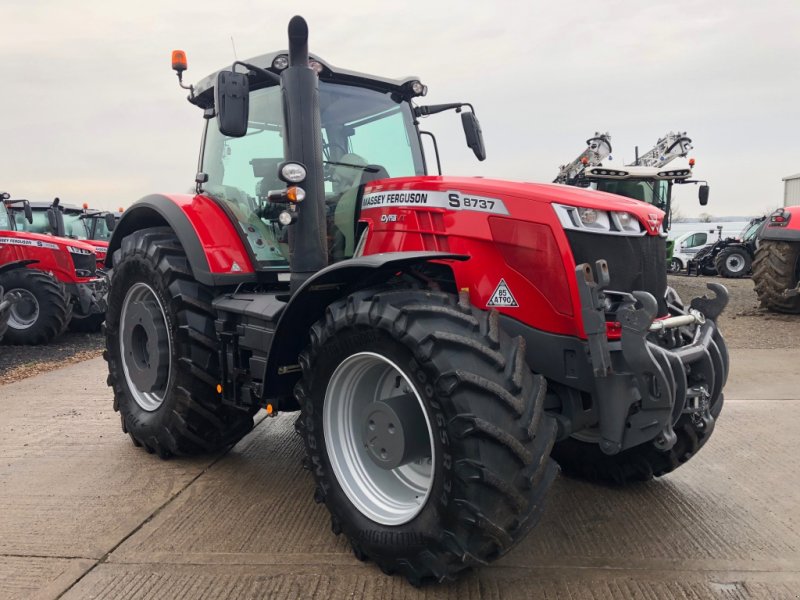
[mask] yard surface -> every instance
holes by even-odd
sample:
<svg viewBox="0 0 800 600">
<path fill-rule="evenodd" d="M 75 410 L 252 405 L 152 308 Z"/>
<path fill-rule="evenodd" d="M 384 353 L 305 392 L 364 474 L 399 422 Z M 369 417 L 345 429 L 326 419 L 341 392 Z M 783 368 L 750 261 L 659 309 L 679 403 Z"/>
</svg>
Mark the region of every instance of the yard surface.
<svg viewBox="0 0 800 600">
<path fill-rule="evenodd" d="M 711 441 L 691 462 L 662 479 L 622 489 L 597 486 L 560 476 L 553 486 L 542 522 L 517 548 L 492 565 L 466 574 L 457 583 L 416 589 L 398 577 L 388 577 L 373 565 L 356 561 L 343 538 L 332 535 L 327 510 L 312 501 L 312 480 L 300 466 L 304 448 L 292 429 L 294 414 L 259 420 L 253 432 L 226 454 L 164 461 L 132 445 L 113 410 L 102 357 L 43 372 L 72 360 L 65 354 L 28 374 L 11 352 L 25 352 L 28 361 L 38 361 L 34 350 L 0 346 L 0 378 L 16 367 L 15 381 L 0 386 L 0 598 L 130 599 L 265 598 L 590 598 L 800 598 L 800 467 L 797 457 L 800 405 L 800 317 L 773 316 L 757 309 L 751 281 L 714 280 L 729 286 L 733 300 L 720 325 L 731 347 L 732 372 L 726 390 L 726 403 Z M 711 280 L 677 276 L 669 279 L 686 300 Z M 88 337 L 95 340 L 81 351 L 99 352 L 101 336 Z"/>
</svg>

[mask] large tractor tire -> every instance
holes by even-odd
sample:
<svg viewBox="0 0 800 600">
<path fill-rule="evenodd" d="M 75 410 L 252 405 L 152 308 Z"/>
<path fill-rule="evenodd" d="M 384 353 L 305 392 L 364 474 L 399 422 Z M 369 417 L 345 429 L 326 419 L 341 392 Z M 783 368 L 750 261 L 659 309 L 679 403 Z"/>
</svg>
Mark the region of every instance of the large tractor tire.
<svg viewBox="0 0 800 600">
<path fill-rule="evenodd" d="M 8 328 L 3 338 L 4 343 L 18 345 L 36 345 L 48 343 L 61 334 L 66 327 L 70 312 L 69 299 L 62 283 L 43 271 L 21 268 L 9 271 L 0 275 L 0 284 L 5 290 L 6 294 L 15 293 L 19 300 L 10 308 L 8 318 Z"/>
<path fill-rule="evenodd" d="M 211 290 L 195 281 L 183 248 L 170 228 L 150 228 L 138 231 L 124 238 L 120 249 L 114 253 L 114 271 L 109 293 L 106 317 L 106 358 L 109 370 L 108 383 L 114 390 L 114 409 L 120 412 L 123 432 L 128 433 L 134 444 L 163 458 L 217 451 L 238 441 L 251 430 L 253 423 L 250 413 L 221 403 L 215 387 L 219 384 L 219 369 Z"/>
<path fill-rule="evenodd" d="M 357 558 L 373 560 L 385 573 L 401 573 L 414 585 L 451 579 L 458 571 L 496 559 L 516 544 L 535 525 L 541 513 L 546 493 L 558 470 L 549 456 L 555 435 L 555 421 L 544 413 L 545 379 L 531 373 L 525 361 L 524 340 L 510 338 L 498 328 L 498 314 L 477 310 L 447 294 L 417 290 L 364 290 L 328 306 L 325 318 L 313 325 L 310 346 L 300 357 L 303 376 L 295 391 L 302 410 L 298 430 L 304 438 L 310 466 L 316 485 L 315 498 L 330 510 L 333 533 L 346 535 Z"/>
<path fill-rule="evenodd" d="M 795 243 L 779 241 L 762 240 L 753 263 L 753 278 L 757 295 L 762 306 L 773 311 L 794 314 L 800 313 L 800 295 L 785 296 L 783 292 L 796 288 L 800 279 L 800 243 Z"/>
<path fill-rule="evenodd" d="M 621 486 L 637 482 L 644 482 L 668 474 L 687 462 L 707 443 L 714 431 L 713 427 L 709 430 L 701 423 L 695 420 L 691 414 L 683 414 L 673 427 L 677 440 L 672 448 L 666 451 L 659 450 L 651 442 L 627 449 L 615 455 L 608 455 L 603 452 L 592 434 L 573 436 L 555 444 L 552 455 L 566 475 L 596 483 L 616 485 Z M 724 395 L 720 392 L 709 407 L 709 411 L 716 422 L 721 412 L 724 402 Z M 714 338 L 720 362 L 725 363 L 727 354 L 722 337 L 717 333 Z"/>
<path fill-rule="evenodd" d="M 730 278 L 741 278 L 745 276 L 750 272 L 752 264 L 752 259 L 749 252 L 745 248 L 734 246 L 725 248 L 721 250 L 715 259 L 715 267 L 718 274 L 723 277 Z"/>
</svg>

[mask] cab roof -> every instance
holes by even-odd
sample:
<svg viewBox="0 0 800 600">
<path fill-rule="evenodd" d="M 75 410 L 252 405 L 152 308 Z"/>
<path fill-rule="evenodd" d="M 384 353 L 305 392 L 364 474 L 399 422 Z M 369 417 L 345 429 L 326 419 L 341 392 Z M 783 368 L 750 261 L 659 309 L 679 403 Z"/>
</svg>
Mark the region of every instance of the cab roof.
<svg viewBox="0 0 800 600">
<path fill-rule="evenodd" d="M 411 76 L 399 79 L 394 79 L 362 73 L 336 67 L 315 55 L 309 53 L 309 60 L 318 62 L 323 68 L 319 74 L 320 80 L 329 82 L 368 88 L 389 93 L 396 93 L 402 96 L 409 96 L 409 87 L 411 82 L 419 81 L 419 77 Z M 196 97 L 193 103 L 205 108 L 213 107 L 213 90 L 218 73 L 222 70 L 229 70 L 230 66 L 217 71 L 202 79 L 194 86 Z M 280 56 L 288 56 L 288 50 L 281 50 L 258 56 L 242 61 L 280 75 L 281 70 L 273 67 L 274 60 Z M 263 87 L 269 84 L 275 85 L 263 76 L 255 73 L 251 88 Z M 245 68 L 237 64 L 237 69 L 241 71 Z"/>
</svg>

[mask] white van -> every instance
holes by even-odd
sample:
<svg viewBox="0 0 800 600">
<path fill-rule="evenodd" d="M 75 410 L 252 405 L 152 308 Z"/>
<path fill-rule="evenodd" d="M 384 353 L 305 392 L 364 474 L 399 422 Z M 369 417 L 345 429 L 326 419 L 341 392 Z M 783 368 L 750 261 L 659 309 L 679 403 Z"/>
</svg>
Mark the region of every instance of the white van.
<svg viewBox="0 0 800 600">
<path fill-rule="evenodd" d="M 674 246 L 673 255 L 668 269 L 670 273 L 677 273 L 685 269 L 688 263 L 701 248 L 707 245 L 715 242 L 718 238 L 720 232 L 713 230 L 706 230 L 704 231 L 693 231 L 682 234 L 674 239 Z"/>
</svg>

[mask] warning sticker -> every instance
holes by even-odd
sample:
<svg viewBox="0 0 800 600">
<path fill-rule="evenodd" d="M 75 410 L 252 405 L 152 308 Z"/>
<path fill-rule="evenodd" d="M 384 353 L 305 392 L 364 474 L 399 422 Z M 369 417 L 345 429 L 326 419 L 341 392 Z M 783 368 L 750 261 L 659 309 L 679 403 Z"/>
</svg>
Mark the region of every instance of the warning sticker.
<svg viewBox="0 0 800 600">
<path fill-rule="evenodd" d="M 498 285 L 487 304 L 487 307 L 517 307 L 519 306 L 504 279 L 501 279 Z"/>
</svg>

